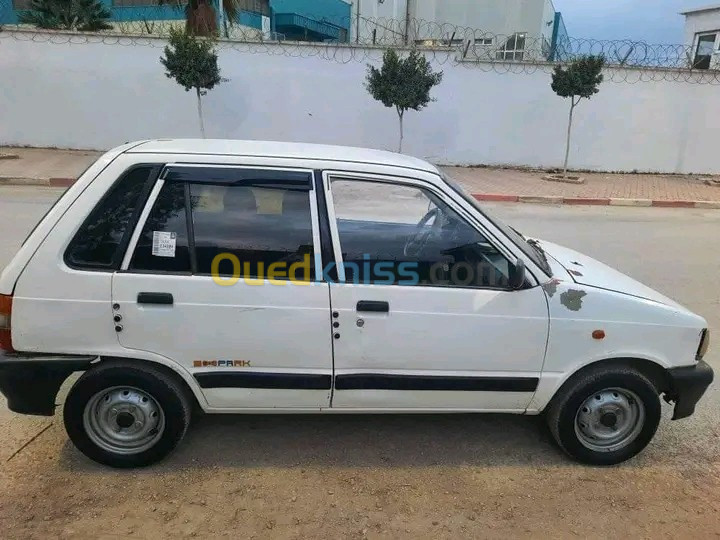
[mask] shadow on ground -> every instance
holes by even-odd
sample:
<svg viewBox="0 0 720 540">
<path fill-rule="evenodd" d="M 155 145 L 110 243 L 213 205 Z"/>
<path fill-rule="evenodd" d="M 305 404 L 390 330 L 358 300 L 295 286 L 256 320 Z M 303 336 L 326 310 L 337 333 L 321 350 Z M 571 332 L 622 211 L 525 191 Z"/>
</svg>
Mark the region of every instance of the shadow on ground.
<svg viewBox="0 0 720 540">
<path fill-rule="evenodd" d="M 369 467 L 496 466 L 566 467 L 573 462 L 554 445 L 541 417 L 484 414 L 460 414 L 452 415 L 199 415 L 179 448 L 163 462 L 143 470 L 149 474 L 177 469 L 216 467 L 260 468 L 265 467 Z M 85 472 L 105 472 L 107 468 L 94 464 L 79 453 L 68 440 L 62 450 L 60 467 Z M 640 466 L 645 460 L 637 458 L 630 466 Z"/>
</svg>

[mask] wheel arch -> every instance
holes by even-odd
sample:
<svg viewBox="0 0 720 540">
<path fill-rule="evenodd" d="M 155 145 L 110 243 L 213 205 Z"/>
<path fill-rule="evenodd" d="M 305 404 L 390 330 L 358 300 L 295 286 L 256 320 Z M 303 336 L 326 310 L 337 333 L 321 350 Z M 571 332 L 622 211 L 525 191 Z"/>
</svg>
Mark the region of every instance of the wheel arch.
<svg viewBox="0 0 720 540">
<path fill-rule="evenodd" d="M 106 365 L 111 363 L 136 364 L 142 366 L 150 366 L 172 378 L 181 385 L 192 399 L 194 405 L 201 410 L 205 410 L 207 403 L 203 394 L 191 375 L 180 367 L 172 364 L 150 359 L 142 359 L 131 357 L 107 356 L 100 356 L 100 361 L 92 364 L 88 371 L 92 369 L 94 365 Z"/>
<path fill-rule="evenodd" d="M 669 391 L 671 387 L 671 383 L 665 366 L 659 362 L 650 359 L 631 356 L 623 356 L 600 359 L 582 365 L 555 384 L 551 391 L 547 392 L 545 402 L 541 407 L 538 407 L 538 413 L 546 410 L 562 393 L 562 391 L 583 375 L 590 371 L 603 367 L 616 367 L 631 368 L 636 370 L 641 373 L 650 380 L 657 390 L 659 395 Z"/>
</svg>

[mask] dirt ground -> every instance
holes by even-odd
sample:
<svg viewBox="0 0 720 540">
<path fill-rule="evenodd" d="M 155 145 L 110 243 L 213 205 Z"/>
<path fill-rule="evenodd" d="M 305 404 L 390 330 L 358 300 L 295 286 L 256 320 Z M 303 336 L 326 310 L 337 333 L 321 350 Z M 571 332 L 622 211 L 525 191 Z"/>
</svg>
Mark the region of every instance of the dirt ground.
<svg viewBox="0 0 720 540">
<path fill-rule="evenodd" d="M 635 537 L 658 538 L 669 537 L 704 538 L 720 536 L 720 479 L 717 466 L 696 453 L 691 440 L 672 448 L 673 455 L 653 447 L 626 465 L 607 470 L 572 464 L 553 447 L 538 418 L 490 416 L 333 416 L 205 417 L 198 422 L 178 452 L 159 466 L 136 471 L 114 471 L 91 463 L 73 449 L 57 419 L 31 448 L 2 465 L 0 484 L 7 486 L 0 495 L 0 523 L 5 538 L 90 537 L 159 537 L 352 538 L 549 537 L 619 537 L 631 532 Z"/>
</svg>

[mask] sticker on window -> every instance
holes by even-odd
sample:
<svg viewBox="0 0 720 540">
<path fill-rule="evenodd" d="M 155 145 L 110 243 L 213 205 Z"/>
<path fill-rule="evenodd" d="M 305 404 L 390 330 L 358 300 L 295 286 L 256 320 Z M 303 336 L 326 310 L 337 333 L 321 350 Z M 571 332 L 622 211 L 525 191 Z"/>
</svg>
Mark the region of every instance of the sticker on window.
<svg viewBox="0 0 720 540">
<path fill-rule="evenodd" d="M 175 232 L 153 231 L 152 252 L 152 256 L 167 257 L 175 257 L 177 235 Z"/>
</svg>

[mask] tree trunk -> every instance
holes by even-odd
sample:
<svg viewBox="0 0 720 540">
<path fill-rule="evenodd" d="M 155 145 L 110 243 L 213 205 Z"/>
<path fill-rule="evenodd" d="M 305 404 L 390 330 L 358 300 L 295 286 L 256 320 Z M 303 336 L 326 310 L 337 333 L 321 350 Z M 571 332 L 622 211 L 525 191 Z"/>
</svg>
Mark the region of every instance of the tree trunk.
<svg viewBox="0 0 720 540">
<path fill-rule="evenodd" d="M 571 106 L 569 115 L 569 119 L 567 132 L 566 145 L 566 149 L 564 162 L 563 173 L 563 178 L 567 177 L 568 161 L 569 160 L 570 144 L 572 126 L 573 116 L 574 109 L 577 104 L 574 97 L 571 97 Z"/>
<path fill-rule="evenodd" d="M 202 106 L 200 89 L 196 87 L 197 101 L 198 113 L 201 133 L 203 138 L 206 138 L 204 123 L 202 110 Z"/>
<path fill-rule="evenodd" d="M 207 0 L 196 0 L 198 1 L 188 3 L 186 7 L 186 31 L 192 35 L 201 36 L 213 36 L 217 34 L 217 16 L 216 11 L 212 3 Z"/>
<path fill-rule="evenodd" d="M 404 134 L 403 123 L 403 119 L 404 111 L 398 109 L 399 121 L 399 136 L 400 134 L 399 142 L 399 146 L 398 153 L 402 153 L 403 142 Z"/>
</svg>

